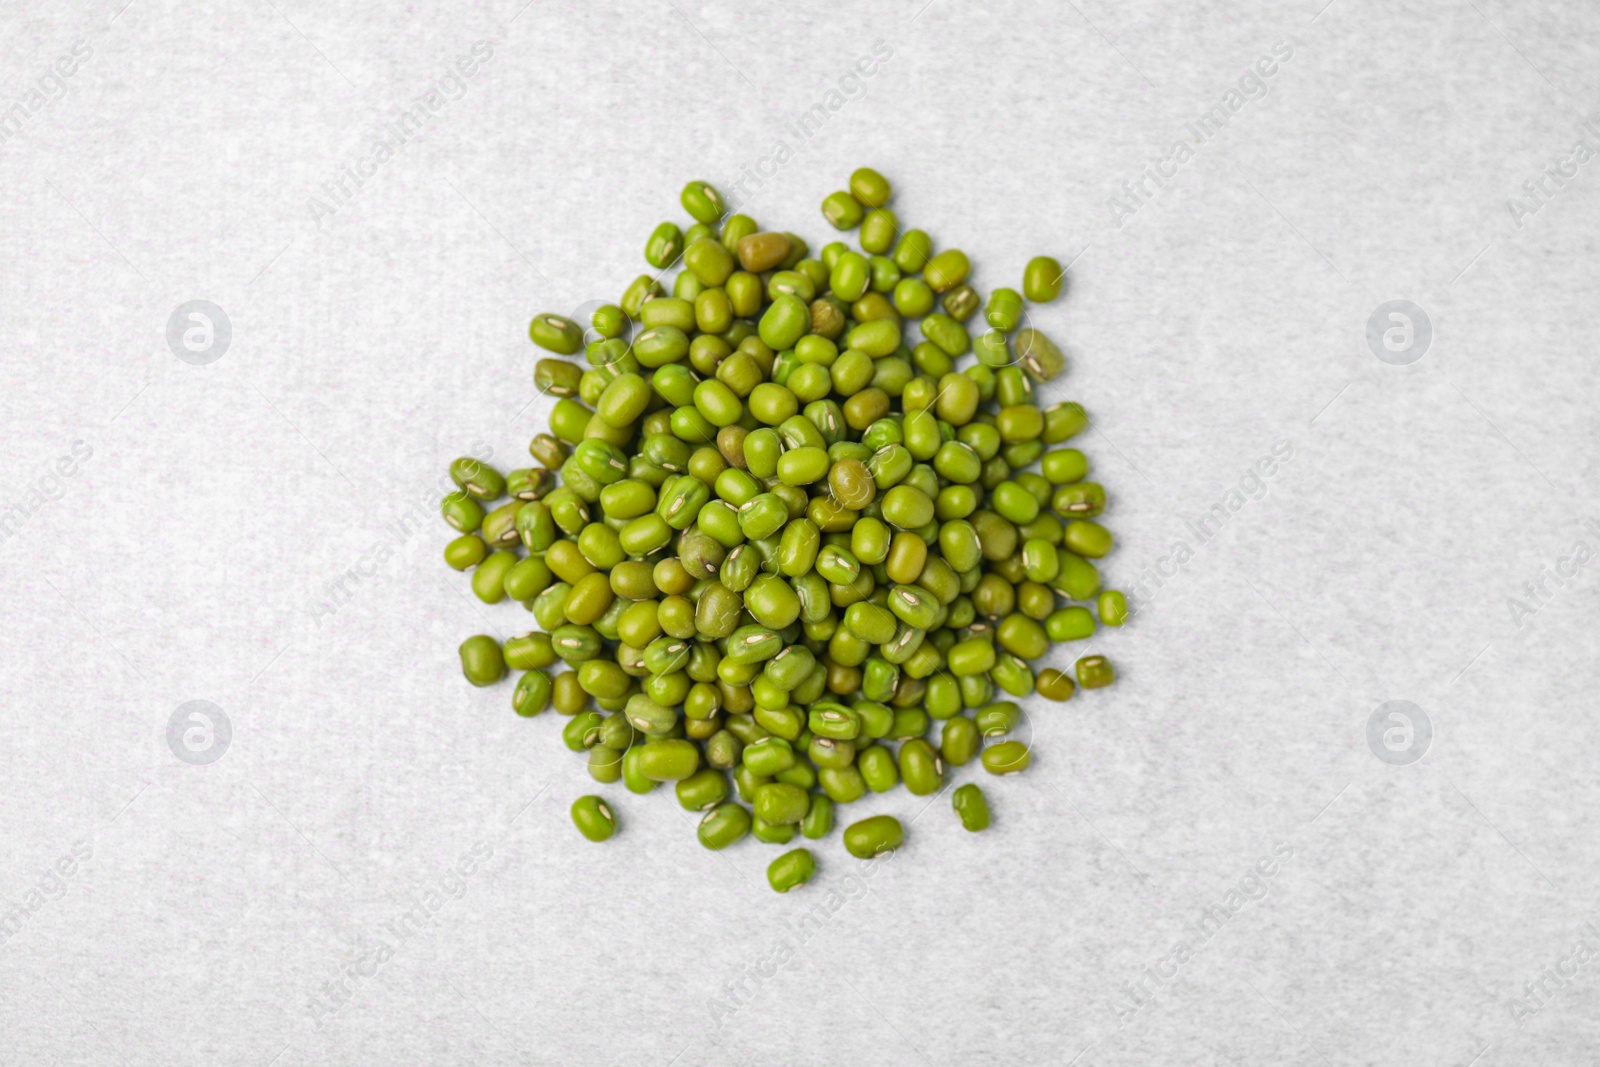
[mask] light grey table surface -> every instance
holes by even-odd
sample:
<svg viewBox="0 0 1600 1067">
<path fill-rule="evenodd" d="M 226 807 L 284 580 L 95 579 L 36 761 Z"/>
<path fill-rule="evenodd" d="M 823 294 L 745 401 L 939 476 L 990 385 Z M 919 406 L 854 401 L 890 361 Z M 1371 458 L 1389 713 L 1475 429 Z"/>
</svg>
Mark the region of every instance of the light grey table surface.
<svg viewBox="0 0 1600 1067">
<path fill-rule="evenodd" d="M 1181 2 L 772 4 L 348 3 L 17 0 L 0 13 L 0 423 L 4 434 L 0 556 L 0 1064 L 1080 1064 L 1512 1065 L 1593 1063 L 1600 1048 L 1600 745 L 1595 724 L 1600 160 L 1600 10 L 1579 2 Z M 1036 321 L 1068 346 L 1072 366 L 1042 397 L 1081 400 L 1095 417 L 1082 445 L 1113 496 L 1108 580 L 1135 593 L 1137 618 L 1092 642 L 1121 669 L 1115 688 L 1027 708 L 1037 762 L 1024 776 L 989 780 L 995 827 L 966 835 L 948 805 L 898 792 L 857 804 L 910 822 L 907 846 L 869 869 L 826 840 L 813 884 L 781 898 L 764 886 L 770 845 L 705 852 L 672 796 L 612 793 L 626 829 L 603 848 L 576 836 L 566 806 L 591 785 L 549 716 L 528 722 L 460 678 L 454 648 L 469 633 L 518 628 L 519 607 L 482 608 L 440 560 L 439 479 L 450 458 L 480 447 L 514 467 L 549 409 L 532 388 L 528 317 L 617 296 L 686 179 L 713 180 L 764 223 L 829 240 L 816 204 L 864 162 L 893 178 L 900 217 L 971 253 L 980 290 L 1015 283 L 1031 254 L 1071 260 L 1069 294 Z M 197 765 L 177 758 L 191 700 L 216 705 Z M 168 321 L 192 299 L 221 307 L 229 338 L 181 315 L 171 348 Z M 1392 699 L 1414 704 L 1408 725 L 1377 710 Z"/>
</svg>

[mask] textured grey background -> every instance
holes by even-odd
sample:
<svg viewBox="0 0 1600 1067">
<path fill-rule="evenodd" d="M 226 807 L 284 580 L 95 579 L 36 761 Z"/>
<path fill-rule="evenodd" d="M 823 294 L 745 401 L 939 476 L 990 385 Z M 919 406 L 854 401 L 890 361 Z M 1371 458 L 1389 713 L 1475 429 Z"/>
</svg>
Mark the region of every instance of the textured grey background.
<svg viewBox="0 0 1600 1067">
<path fill-rule="evenodd" d="M 1592 4 L 1491 1 L 932 3 L 318 4 L 303 0 L 11 2 L 0 16 L 0 104 L 22 103 L 0 144 L 0 398 L 7 535 L 0 545 L 0 1062 L 7 1064 L 1046 1064 L 1589 1064 L 1600 1045 L 1599 919 L 1595 628 L 1600 506 L 1594 490 L 1600 161 L 1530 194 L 1600 114 L 1600 15 Z M 829 840 L 814 884 L 783 898 L 764 887 L 768 845 L 706 853 L 669 794 L 618 800 L 627 832 L 600 848 L 574 834 L 565 807 L 588 783 L 548 717 L 528 723 L 459 678 L 454 646 L 470 632 L 516 628 L 519 608 L 482 609 L 439 560 L 438 474 L 477 442 L 512 467 L 545 412 L 531 388 L 527 318 L 618 294 L 686 178 L 745 185 L 756 218 L 826 240 L 816 203 L 864 161 L 892 176 L 900 217 L 973 254 L 980 289 L 1013 283 L 1029 254 L 1075 258 L 1068 299 L 1039 313 L 1074 361 L 1045 397 L 1081 399 L 1097 419 L 1084 447 L 1114 496 L 1111 580 L 1147 591 L 1134 624 L 1097 642 L 1122 668 L 1116 688 L 1033 710 L 1034 770 L 986 785 L 997 825 L 967 836 L 939 798 L 870 880 Z M 1287 38 L 1294 55 L 1121 226 L 1109 203 Z M 312 218 L 325 184 L 367 159 L 384 124 L 436 86 L 446 102 L 332 214 Z M 1368 749 L 1367 718 L 1391 698 L 1418 704 L 1435 732 L 1420 762 L 1391 767 Z M 1381 363 L 1366 344 L 1368 316 L 1391 298 L 1422 306 L 1435 339 L 1410 366 Z M 233 340 L 215 363 L 190 366 L 167 348 L 168 316 L 192 298 L 224 308 Z M 168 719 L 187 700 L 215 702 L 233 729 L 220 760 L 192 767 L 167 747 Z M 1282 441 L 1294 453 L 1208 542 L 1187 529 Z M 808 139 L 789 127 L 881 41 L 893 55 Z M 493 54 L 459 89 L 440 80 L 481 40 Z M 915 818 L 926 803 L 901 792 L 859 806 Z M 1191 933 L 1206 908 L 1232 905 L 1215 937 Z M 314 608 L 352 570 L 337 612 Z M 93 455 L 51 477 L 76 440 Z M 1197 944 L 1174 974 L 1169 950 L 1184 937 Z M 789 927 L 822 904 L 804 942 Z M 425 929 L 392 925 L 421 906 Z"/>
</svg>

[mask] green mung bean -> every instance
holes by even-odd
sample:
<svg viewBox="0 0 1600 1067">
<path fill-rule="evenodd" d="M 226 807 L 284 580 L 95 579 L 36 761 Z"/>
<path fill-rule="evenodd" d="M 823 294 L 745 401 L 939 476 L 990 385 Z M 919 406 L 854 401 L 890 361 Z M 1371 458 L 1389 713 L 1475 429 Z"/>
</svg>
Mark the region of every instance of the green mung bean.
<svg viewBox="0 0 1600 1067">
<path fill-rule="evenodd" d="M 970 832 L 979 832 L 988 828 L 991 822 L 991 813 L 986 799 L 980 787 L 971 782 L 956 789 L 952 796 L 952 805 L 965 829 Z"/>
<path fill-rule="evenodd" d="M 1047 256 L 1038 256 L 1031 259 L 1026 265 L 1023 276 L 1023 294 L 1030 301 L 1038 303 L 1047 303 L 1054 300 L 1060 295 L 1064 270 L 1055 258 Z"/>
<path fill-rule="evenodd" d="M 1031 751 L 1024 742 L 1009 740 L 990 746 L 984 750 L 981 759 L 984 768 L 992 774 L 1003 775 L 1022 772 L 1031 764 Z"/>
<path fill-rule="evenodd" d="M 730 846 L 750 833 L 752 822 L 749 812 L 737 803 L 724 803 L 707 812 L 702 818 L 697 829 L 697 835 L 702 845 L 711 850 L 720 850 Z"/>
<path fill-rule="evenodd" d="M 1112 684 L 1115 678 L 1115 672 L 1109 660 L 1104 655 L 1092 655 L 1077 659 L 1075 669 L 1079 685 L 1086 689 L 1100 688 Z"/>
<path fill-rule="evenodd" d="M 575 800 L 571 807 L 571 818 L 578 829 L 589 841 L 602 842 L 609 839 L 616 831 L 617 821 L 613 811 L 602 798 L 592 795 L 586 795 Z"/>
<path fill-rule="evenodd" d="M 1121 591 L 1107 590 L 1099 594 L 1097 600 L 1097 612 L 1101 622 L 1108 626 L 1119 627 L 1126 621 L 1129 611 L 1126 597 Z"/>
<path fill-rule="evenodd" d="M 768 868 L 768 880 L 772 888 L 779 893 L 785 893 L 796 887 L 809 881 L 815 872 L 816 867 L 814 857 L 807 849 L 795 849 L 784 854 L 773 861 Z"/>
<path fill-rule="evenodd" d="M 888 815 L 878 815 L 853 823 L 844 830 L 844 840 L 847 851 L 857 858 L 870 859 L 884 852 L 898 848 L 904 841 L 904 830 L 898 819 Z"/>
</svg>

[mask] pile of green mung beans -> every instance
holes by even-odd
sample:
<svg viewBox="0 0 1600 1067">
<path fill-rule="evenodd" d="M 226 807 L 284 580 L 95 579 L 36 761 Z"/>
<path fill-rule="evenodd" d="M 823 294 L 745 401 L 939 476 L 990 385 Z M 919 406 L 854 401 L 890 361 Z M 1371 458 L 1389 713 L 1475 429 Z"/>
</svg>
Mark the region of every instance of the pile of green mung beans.
<svg viewBox="0 0 1600 1067">
<path fill-rule="evenodd" d="M 829 835 L 836 807 L 902 784 L 918 797 L 939 792 L 949 769 L 975 761 L 997 776 L 1027 769 L 1032 751 L 1010 735 L 1023 716 L 1014 700 L 1035 692 L 1058 702 L 1115 680 L 1104 655 L 1081 656 L 1072 672 L 1032 667 L 1057 643 L 1084 639 L 1127 618 L 1124 594 L 1103 589 L 1094 562 L 1112 550 L 1112 534 L 1096 521 L 1107 501 L 1083 451 L 1063 446 L 1089 422 L 1079 403 L 1037 407 L 1034 389 L 1066 368 L 1060 347 L 1025 321 L 1027 305 L 1057 298 L 1065 271 L 1049 256 L 1028 262 L 1020 291 L 1001 287 L 980 298 L 962 250 L 935 251 L 926 231 L 901 229 L 884 176 L 862 167 L 821 208 L 836 230 L 858 230 L 859 252 L 836 240 L 812 257 L 804 239 L 729 214 L 713 186 L 691 181 L 680 197 L 694 224 L 660 223 L 644 253 L 656 274 L 641 274 L 585 328 L 563 316 L 542 313 L 531 321 L 537 388 L 556 399 L 548 425 L 528 446 L 536 465 L 503 474 L 473 457 L 455 460 L 442 515 L 460 534 L 443 552 L 483 602 L 519 601 L 539 627 L 502 642 L 480 633 L 459 646 L 465 678 L 484 687 L 519 669 L 511 704 L 525 718 L 553 707 L 567 719 L 562 736 L 597 781 L 642 794 L 671 781 L 683 808 L 703 813 L 697 836 L 714 851 L 748 836 L 776 845 Z M 900 846 L 905 831 L 895 817 L 877 814 L 844 828 L 845 849 L 863 859 Z M 593 794 L 574 801 L 570 816 L 584 837 L 603 842 L 617 829 L 612 805 Z M 810 880 L 816 860 L 805 848 L 784 852 L 768 869 L 779 893 Z M 953 809 L 967 831 L 985 830 L 991 813 L 981 788 L 970 782 L 953 791 Z M 680 265 L 669 297 L 660 277 Z"/>
</svg>

